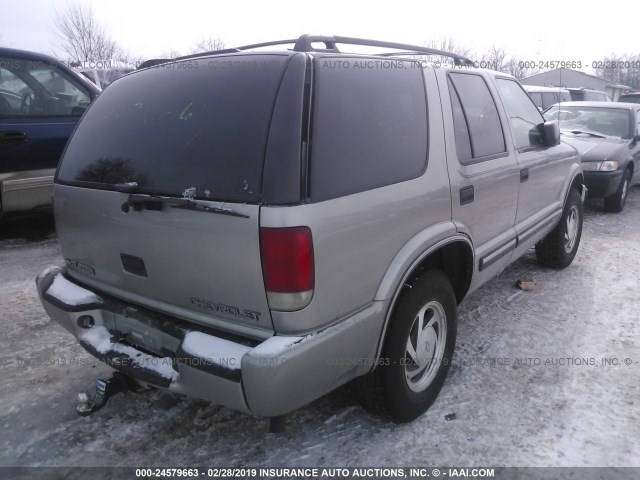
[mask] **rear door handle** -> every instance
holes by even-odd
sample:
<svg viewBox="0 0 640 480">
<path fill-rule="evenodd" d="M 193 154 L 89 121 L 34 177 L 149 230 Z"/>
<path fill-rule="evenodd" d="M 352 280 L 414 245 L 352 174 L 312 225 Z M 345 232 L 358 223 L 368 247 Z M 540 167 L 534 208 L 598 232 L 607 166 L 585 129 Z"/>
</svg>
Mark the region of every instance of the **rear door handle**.
<svg viewBox="0 0 640 480">
<path fill-rule="evenodd" d="M 0 133 L 0 144 L 11 145 L 15 145 L 22 144 L 27 142 L 27 135 L 25 132 L 17 131 L 8 131 Z"/>
<path fill-rule="evenodd" d="M 465 205 L 473 202 L 474 200 L 474 185 L 469 185 L 471 186 L 467 186 L 460 189 L 460 205 Z"/>
<path fill-rule="evenodd" d="M 529 172 L 528 168 L 524 168 L 520 170 L 520 183 L 526 182 L 529 178 Z"/>
</svg>

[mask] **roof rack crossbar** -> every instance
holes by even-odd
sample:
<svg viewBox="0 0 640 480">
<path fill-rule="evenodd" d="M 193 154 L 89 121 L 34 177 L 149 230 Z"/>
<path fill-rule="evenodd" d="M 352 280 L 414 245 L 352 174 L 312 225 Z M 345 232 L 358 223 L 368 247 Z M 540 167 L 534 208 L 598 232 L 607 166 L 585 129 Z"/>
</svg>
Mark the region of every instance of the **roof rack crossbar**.
<svg viewBox="0 0 640 480">
<path fill-rule="evenodd" d="M 182 60 L 205 55 L 214 55 L 230 53 L 235 53 L 247 50 L 271 46 L 294 44 L 292 51 L 301 52 L 341 53 L 336 44 L 367 46 L 401 50 L 401 52 L 391 52 L 378 54 L 378 56 L 411 55 L 435 55 L 452 58 L 455 65 L 473 65 L 474 62 L 468 58 L 451 52 L 425 47 L 401 43 L 382 41 L 340 36 L 329 36 L 311 35 L 305 34 L 296 39 L 280 40 L 246 45 L 234 48 L 207 52 L 203 52 L 179 57 L 175 60 Z M 324 48 L 318 48 L 314 47 L 315 42 L 324 44 Z"/>
</svg>

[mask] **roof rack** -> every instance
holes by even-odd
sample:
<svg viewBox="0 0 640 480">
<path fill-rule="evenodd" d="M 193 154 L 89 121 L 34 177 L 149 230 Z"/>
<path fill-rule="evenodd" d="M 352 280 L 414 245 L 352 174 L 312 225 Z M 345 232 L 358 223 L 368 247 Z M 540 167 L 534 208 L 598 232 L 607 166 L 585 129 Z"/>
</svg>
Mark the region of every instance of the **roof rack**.
<svg viewBox="0 0 640 480">
<path fill-rule="evenodd" d="M 420 55 L 435 55 L 452 58 L 456 66 L 471 66 L 475 63 L 470 59 L 461 55 L 441 50 L 425 47 L 407 44 L 340 36 L 322 36 L 305 34 L 296 39 L 281 40 L 252 44 L 228 49 L 205 52 L 179 57 L 175 60 L 183 60 L 206 55 L 214 55 L 240 52 L 263 47 L 294 44 L 292 51 L 299 52 L 341 53 L 336 44 L 342 44 L 396 49 L 400 52 L 386 52 L 375 55 L 384 57 L 391 56 Z M 323 43 L 325 48 L 314 48 L 313 43 Z"/>
</svg>

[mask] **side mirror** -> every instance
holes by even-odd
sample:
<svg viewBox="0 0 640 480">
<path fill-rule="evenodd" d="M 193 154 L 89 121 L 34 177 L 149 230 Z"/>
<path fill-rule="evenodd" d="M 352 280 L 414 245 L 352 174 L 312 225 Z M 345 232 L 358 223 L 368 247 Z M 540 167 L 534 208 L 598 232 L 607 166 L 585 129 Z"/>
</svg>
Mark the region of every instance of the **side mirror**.
<svg viewBox="0 0 640 480">
<path fill-rule="evenodd" d="M 547 121 L 542 124 L 544 143 L 547 146 L 554 146 L 560 144 L 560 130 L 559 123 L 554 120 L 552 121 Z"/>
</svg>

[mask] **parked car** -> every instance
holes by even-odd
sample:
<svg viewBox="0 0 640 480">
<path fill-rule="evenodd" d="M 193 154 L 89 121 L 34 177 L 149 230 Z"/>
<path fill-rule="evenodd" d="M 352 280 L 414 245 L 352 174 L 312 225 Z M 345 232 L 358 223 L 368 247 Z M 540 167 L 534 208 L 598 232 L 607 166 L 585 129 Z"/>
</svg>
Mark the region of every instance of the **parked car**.
<svg viewBox="0 0 640 480">
<path fill-rule="evenodd" d="M 516 79 L 502 73 L 424 64 L 405 55 L 446 54 L 458 65 L 472 63 L 464 57 L 423 47 L 360 39 L 303 35 L 298 40 L 266 43 L 277 51 L 254 51 L 242 46 L 238 52 L 184 57 L 161 68 L 141 69 L 115 82 L 92 104 L 72 137 L 57 174 L 54 201 L 57 230 L 66 266 L 47 269 L 36 280 L 46 312 L 77 338 L 83 348 L 141 384 L 194 396 L 257 415 L 278 418 L 356 378 L 365 406 L 398 422 L 408 422 L 427 410 L 444 384 L 455 347 L 458 303 L 535 245 L 539 263 L 560 269 L 570 265 L 581 240 L 583 179 L 577 150 L 560 142 L 558 123 L 546 121 Z M 120 380 L 99 381 L 97 400 L 82 399 L 80 414 L 95 412 Z M 394 56 L 345 52 L 345 44 L 402 50 Z"/>
<path fill-rule="evenodd" d="M 576 147 L 581 155 L 586 184 L 590 197 L 604 197 L 604 208 L 610 212 L 621 212 L 624 208 L 630 185 L 639 182 L 640 176 L 635 174 L 640 166 L 640 104 L 613 102 L 569 102 L 551 107 L 544 115 L 548 119 L 559 120 L 564 141 Z"/>
<path fill-rule="evenodd" d="M 640 91 L 628 91 L 630 92 L 626 92 L 619 97 L 617 101 L 622 102 L 631 103 L 635 103 L 640 104 Z"/>
<path fill-rule="evenodd" d="M 52 206 L 53 176 L 66 142 L 81 115 L 100 90 L 67 66 L 51 57 L 36 53 L 0 47 L 0 159 L 0 215 Z"/>
<path fill-rule="evenodd" d="M 593 101 L 610 102 L 613 100 L 605 93 L 594 89 L 582 88 L 567 88 L 570 94 L 572 101 Z"/>
<path fill-rule="evenodd" d="M 540 111 L 543 111 L 555 104 L 560 102 L 571 101 L 571 95 L 567 89 L 559 87 L 544 87 L 540 86 L 522 85 Z"/>
</svg>

